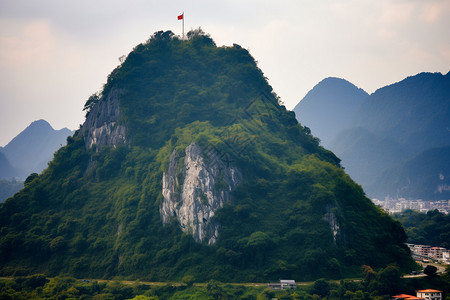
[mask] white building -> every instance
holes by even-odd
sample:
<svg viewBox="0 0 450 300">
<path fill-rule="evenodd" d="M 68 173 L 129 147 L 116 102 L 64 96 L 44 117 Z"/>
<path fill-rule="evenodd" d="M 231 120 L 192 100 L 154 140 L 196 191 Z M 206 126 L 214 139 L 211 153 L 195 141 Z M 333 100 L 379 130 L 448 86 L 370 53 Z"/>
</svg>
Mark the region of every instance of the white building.
<svg viewBox="0 0 450 300">
<path fill-rule="evenodd" d="M 426 300 L 442 300 L 442 291 L 431 289 L 428 289 L 424 290 L 420 290 L 416 291 L 417 297 L 422 298 L 423 298 Z"/>
<path fill-rule="evenodd" d="M 276 290 L 294 289 L 296 288 L 296 284 L 295 280 L 280 280 L 280 282 L 278 283 L 270 283 L 269 282 L 268 287 L 273 289 Z"/>
</svg>

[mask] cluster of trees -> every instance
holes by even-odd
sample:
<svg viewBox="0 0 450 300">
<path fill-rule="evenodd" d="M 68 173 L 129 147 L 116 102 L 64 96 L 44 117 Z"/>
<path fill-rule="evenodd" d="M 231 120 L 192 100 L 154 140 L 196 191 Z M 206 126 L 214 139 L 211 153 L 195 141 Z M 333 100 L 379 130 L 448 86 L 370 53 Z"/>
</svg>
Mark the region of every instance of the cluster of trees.
<svg viewBox="0 0 450 300">
<path fill-rule="evenodd" d="M 416 290 L 427 289 L 436 289 L 444 291 L 444 296 L 450 292 L 450 269 L 447 269 L 447 272 L 441 276 L 431 274 L 427 277 L 415 278 L 402 278 L 399 268 L 395 265 L 390 265 L 385 268 L 380 269 L 376 271 L 369 266 L 363 265 L 362 270 L 363 276 L 362 280 L 341 280 L 340 283 L 327 281 L 322 279 L 316 280 L 310 289 L 308 293 L 313 294 L 313 298 L 300 298 L 303 299 L 325 299 L 329 300 L 340 299 L 356 299 L 360 300 L 367 299 L 388 299 L 394 295 L 403 294 L 416 295 Z"/>
<path fill-rule="evenodd" d="M 260 298 L 264 299 L 268 295 L 276 294 L 262 286 L 255 287 L 249 286 L 225 284 L 221 282 L 213 280 L 203 284 L 194 284 L 189 278 L 185 281 L 178 283 L 156 283 L 152 284 L 135 282 L 133 283 L 123 283 L 116 281 L 101 282 L 88 280 L 80 280 L 70 277 L 61 277 L 47 278 L 42 275 L 35 275 L 26 277 L 19 277 L 12 279 L 4 279 L 0 280 L 0 299 L 100 299 L 123 300 L 129 299 L 136 300 L 181 299 L 255 299 Z M 294 293 L 283 293 L 290 296 Z"/>
<path fill-rule="evenodd" d="M 393 264 L 375 272 L 370 266 L 362 266 L 362 279 L 352 280 L 328 281 L 324 279 L 319 279 L 313 282 L 299 284 L 296 289 L 279 291 L 273 290 L 262 285 L 245 284 L 241 285 L 223 283 L 212 279 L 206 283 L 195 283 L 195 278 L 191 276 L 185 276 L 179 283 L 148 283 L 136 281 L 132 282 L 81 280 L 69 277 L 61 277 L 47 278 L 43 275 L 36 275 L 0 280 L 0 299 L 106 299 L 123 300 L 128 299 L 137 300 L 178 299 L 244 299 L 265 300 L 274 298 L 288 300 L 304 299 L 308 300 L 317 299 L 336 300 L 340 299 L 355 300 L 376 299 L 381 300 L 397 294 L 407 294 L 414 295 L 416 290 L 429 288 L 442 290 L 446 296 L 450 291 L 450 276 L 449 272 L 439 276 L 434 275 L 423 278 L 407 279 L 401 278 L 400 269 Z"/>
<path fill-rule="evenodd" d="M 429 211 L 426 213 L 410 210 L 406 210 L 403 212 L 394 214 L 393 217 L 403 224 L 408 237 L 408 242 L 414 244 L 419 244 L 430 245 L 436 247 L 442 247 L 450 250 L 450 216 L 440 212 L 437 210 Z"/>
</svg>

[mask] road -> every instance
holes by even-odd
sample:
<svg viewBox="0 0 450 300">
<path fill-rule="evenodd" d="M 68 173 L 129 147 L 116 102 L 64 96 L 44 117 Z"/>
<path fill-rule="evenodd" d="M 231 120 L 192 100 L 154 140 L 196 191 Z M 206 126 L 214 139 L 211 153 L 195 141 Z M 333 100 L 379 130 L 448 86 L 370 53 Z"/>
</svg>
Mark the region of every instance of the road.
<svg viewBox="0 0 450 300">
<path fill-rule="evenodd" d="M 431 265 L 436 267 L 437 269 L 437 274 L 441 274 L 445 272 L 446 268 L 445 266 L 439 264 L 433 263 L 428 263 L 418 262 L 422 265 L 423 269 L 425 269 L 427 265 Z M 403 278 L 407 278 L 424 277 L 428 275 L 421 273 L 420 274 L 414 275 L 407 275 L 403 276 Z"/>
</svg>

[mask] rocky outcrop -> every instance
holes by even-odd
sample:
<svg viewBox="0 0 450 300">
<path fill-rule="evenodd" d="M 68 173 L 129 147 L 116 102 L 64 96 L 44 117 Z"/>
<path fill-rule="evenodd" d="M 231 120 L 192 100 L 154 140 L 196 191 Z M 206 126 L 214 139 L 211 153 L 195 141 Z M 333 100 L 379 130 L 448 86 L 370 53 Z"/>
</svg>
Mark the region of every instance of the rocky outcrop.
<svg viewBox="0 0 450 300">
<path fill-rule="evenodd" d="M 216 210 L 224 205 L 231 197 L 231 193 L 239 183 L 242 177 L 240 172 L 234 167 L 229 166 L 221 160 L 215 151 L 203 151 L 196 143 L 192 143 L 181 153 L 174 150 L 170 156 L 168 169 L 163 175 L 163 181 L 162 192 L 164 199 L 160 207 L 160 212 L 164 225 L 174 219 L 179 221 L 182 231 L 192 235 L 197 242 L 207 241 L 208 244 L 214 244 L 219 235 L 220 225 L 218 221 L 213 218 Z"/>
<path fill-rule="evenodd" d="M 327 221 L 330 226 L 331 232 L 332 230 L 333 242 L 336 244 L 338 238 L 340 234 L 340 227 L 338 221 L 334 212 L 336 208 L 337 207 L 332 207 L 329 205 L 327 205 L 326 210 L 326 212 L 323 218 L 326 222 Z"/>
<path fill-rule="evenodd" d="M 84 138 L 87 148 L 92 148 L 95 144 L 97 152 L 101 147 L 106 145 L 115 146 L 126 143 L 126 128 L 118 123 L 120 114 L 119 103 L 120 90 L 112 89 L 106 98 L 102 97 L 98 103 L 96 103 L 89 112 L 84 123 L 80 129 L 78 135 Z"/>
</svg>

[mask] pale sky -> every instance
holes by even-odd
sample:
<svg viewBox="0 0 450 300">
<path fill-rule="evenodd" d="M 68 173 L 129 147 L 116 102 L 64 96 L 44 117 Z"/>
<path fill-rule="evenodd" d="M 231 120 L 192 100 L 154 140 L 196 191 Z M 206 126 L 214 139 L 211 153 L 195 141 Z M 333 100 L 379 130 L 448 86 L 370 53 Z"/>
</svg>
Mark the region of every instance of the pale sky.
<svg viewBox="0 0 450 300">
<path fill-rule="evenodd" d="M 218 46 L 238 44 L 250 51 L 272 86 L 288 109 L 292 109 L 315 84 L 329 76 L 343 78 L 370 93 L 380 88 L 421 72 L 440 72 L 445 74 L 450 71 L 450 0 L 221 0 L 177 0 L 171 1 L 131 0 L 0 0 L 0 146 L 4 146 L 33 121 L 44 118 L 56 129 L 67 127 L 75 131 L 84 120 L 83 105 L 89 96 L 101 89 L 108 75 L 119 63 L 118 57 L 128 54 L 137 44 L 144 42 L 157 30 L 171 30 L 180 36 L 182 23 L 176 17 L 185 11 L 185 30 L 200 27 L 212 37 Z"/>
</svg>

